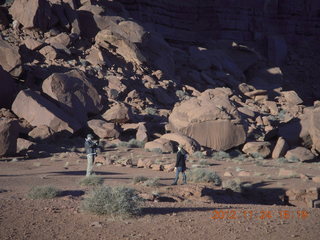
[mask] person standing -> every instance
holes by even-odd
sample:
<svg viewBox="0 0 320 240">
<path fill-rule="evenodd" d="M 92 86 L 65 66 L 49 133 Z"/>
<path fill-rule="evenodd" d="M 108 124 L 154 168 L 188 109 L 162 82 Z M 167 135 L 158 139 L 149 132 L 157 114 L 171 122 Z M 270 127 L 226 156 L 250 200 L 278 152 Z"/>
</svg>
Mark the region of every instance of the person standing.
<svg viewBox="0 0 320 240">
<path fill-rule="evenodd" d="M 93 140 L 93 136 L 92 134 L 88 134 L 86 139 L 85 140 L 85 148 L 87 156 L 87 165 L 86 176 L 90 176 L 92 173 L 93 166 L 94 162 L 94 159 L 97 154 L 96 151 L 97 146 L 98 147 L 98 142 Z"/>
<path fill-rule="evenodd" d="M 179 178 L 179 174 L 181 171 L 183 178 L 183 183 L 181 184 L 186 184 L 186 173 L 185 175 L 186 167 L 186 160 L 187 154 L 185 150 L 184 151 L 183 146 L 179 145 L 178 148 L 178 150 L 176 158 L 175 170 L 176 174 L 174 182 L 173 181 L 172 185 L 177 185 L 177 183 Z"/>
</svg>

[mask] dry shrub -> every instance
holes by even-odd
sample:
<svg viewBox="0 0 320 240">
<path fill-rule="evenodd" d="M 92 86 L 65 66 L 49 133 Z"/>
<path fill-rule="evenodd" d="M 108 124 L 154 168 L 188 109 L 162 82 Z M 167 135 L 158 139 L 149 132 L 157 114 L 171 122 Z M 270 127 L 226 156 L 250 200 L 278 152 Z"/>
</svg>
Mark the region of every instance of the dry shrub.
<svg viewBox="0 0 320 240">
<path fill-rule="evenodd" d="M 114 217 L 118 216 L 121 217 L 128 217 L 140 214 L 141 210 L 140 205 L 142 201 L 138 196 L 135 190 L 124 186 L 108 187 L 110 186 L 105 186 L 94 189 L 91 193 L 90 196 L 86 198 L 83 202 L 82 207 L 83 210 L 99 215 L 108 215 Z"/>
</svg>

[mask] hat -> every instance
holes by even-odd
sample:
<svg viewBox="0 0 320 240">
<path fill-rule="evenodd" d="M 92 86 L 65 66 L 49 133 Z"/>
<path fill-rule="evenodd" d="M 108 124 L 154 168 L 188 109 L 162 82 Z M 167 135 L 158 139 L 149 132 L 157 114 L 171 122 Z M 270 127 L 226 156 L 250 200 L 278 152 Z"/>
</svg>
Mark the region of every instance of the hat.
<svg viewBox="0 0 320 240">
<path fill-rule="evenodd" d="M 93 136 L 92 134 L 91 134 L 87 134 L 87 138 L 91 138 L 92 140 Z"/>
</svg>

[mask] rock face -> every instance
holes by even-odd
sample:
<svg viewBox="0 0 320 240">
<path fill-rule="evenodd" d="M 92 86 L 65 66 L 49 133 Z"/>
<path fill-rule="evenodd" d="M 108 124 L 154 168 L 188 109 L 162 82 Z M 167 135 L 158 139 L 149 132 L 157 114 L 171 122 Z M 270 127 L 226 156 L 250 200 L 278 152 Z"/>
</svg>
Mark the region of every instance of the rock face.
<svg viewBox="0 0 320 240">
<path fill-rule="evenodd" d="M 230 89 L 219 88 L 212 90 L 208 90 L 202 93 L 201 96 L 183 102 L 179 105 L 175 106 L 169 118 L 170 128 L 196 140 L 200 145 L 208 147 L 218 151 L 223 150 L 227 150 L 233 147 L 238 146 L 244 143 L 246 139 L 245 129 L 242 123 L 236 107 L 230 102 L 229 97 L 231 93 Z"/>
<path fill-rule="evenodd" d="M 57 23 L 58 19 L 53 15 L 49 2 L 46 0 L 15 0 L 9 10 L 9 12 L 12 16 L 14 20 L 16 20 L 23 25 L 24 28 L 36 28 L 44 31 L 48 30 Z"/>
<path fill-rule="evenodd" d="M 16 85 L 14 81 L 10 75 L 0 66 L 0 87 L 1 85 L 0 92 L 0 108 L 10 108 L 15 96 L 16 92 Z"/>
<path fill-rule="evenodd" d="M 96 90 L 85 76 L 84 74 L 75 70 L 65 73 L 54 73 L 48 78 L 44 81 L 42 86 L 43 92 L 50 96 L 52 98 L 58 101 L 59 107 L 76 119 L 83 125 L 86 123 L 88 114 L 97 114 L 102 108 L 101 102 L 101 98 Z"/>
<path fill-rule="evenodd" d="M 194 42 L 212 37 L 221 39 L 250 40 L 255 40 L 257 36 L 253 36 L 251 32 L 259 32 L 261 38 L 272 33 L 283 36 L 285 40 L 293 40 L 292 35 L 298 38 L 307 33 L 313 36 L 318 36 L 318 30 L 316 26 L 313 22 L 320 8 L 320 4 L 317 0 L 305 1 L 269 1 L 268 0 L 256 1 L 247 0 L 241 1 L 235 1 L 231 0 L 223 1 L 199 0 L 180 1 L 164 0 L 160 2 L 151 2 L 147 0 L 119 0 L 134 18 L 146 23 L 153 23 L 155 29 L 162 32 L 165 38 L 175 41 L 187 41 Z M 275 45 L 273 41 L 268 41 L 272 44 Z"/>
<path fill-rule="evenodd" d="M 54 104 L 42 96 L 38 93 L 31 90 L 21 90 L 14 101 L 12 106 L 12 110 L 18 117 L 23 118 L 29 122 L 33 126 L 40 126 L 45 125 L 49 127 L 56 132 L 66 131 L 72 133 L 80 129 L 80 124 L 70 116 L 59 108 Z"/>
<path fill-rule="evenodd" d="M 109 123 L 105 121 L 101 120 L 90 120 L 89 122 L 88 120 L 88 125 L 99 138 L 118 138 L 120 134 L 118 130 L 116 128 L 114 123 Z"/>
<path fill-rule="evenodd" d="M 2 39 L 1 35 L 0 37 L 0 64 L 4 70 L 8 72 L 13 76 L 17 77 L 22 73 L 21 60 L 18 47 L 12 46 L 9 43 Z"/>
<path fill-rule="evenodd" d="M 17 149 L 17 141 L 19 133 L 19 125 L 17 121 L 15 121 L 4 119 L 0 119 L 0 157 L 3 156 L 12 155 L 16 153 Z"/>
</svg>

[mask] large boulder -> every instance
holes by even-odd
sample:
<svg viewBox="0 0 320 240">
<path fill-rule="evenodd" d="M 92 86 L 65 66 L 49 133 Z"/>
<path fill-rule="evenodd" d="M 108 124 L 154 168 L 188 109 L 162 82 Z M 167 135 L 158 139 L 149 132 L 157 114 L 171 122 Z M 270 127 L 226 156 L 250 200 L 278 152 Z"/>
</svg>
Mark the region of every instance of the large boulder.
<svg viewBox="0 0 320 240">
<path fill-rule="evenodd" d="M 28 140 L 22 138 L 18 138 L 17 141 L 17 153 L 24 153 L 28 151 L 26 150 L 30 150 L 35 144 L 35 143 Z"/>
<path fill-rule="evenodd" d="M 301 125 L 307 125 L 308 127 L 308 131 L 311 137 L 313 146 L 311 147 L 315 150 L 319 152 L 320 152 L 320 107 L 316 108 L 309 114 L 309 121 L 307 121 L 303 124 Z"/>
<path fill-rule="evenodd" d="M 132 114 L 130 106 L 123 103 L 117 103 L 114 105 L 103 114 L 102 117 L 106 120 L 110 122 L 119 123 L 123 123 L 127 122 L 132 118 Z"/>
<path fill-rule="evenodd" d="M 170 140 L 162 138 L 159 138 L 153 141 L 149 142 L 147 142 L 144 147 L 144 148 L 151 151 L 155 151 L 159 149 L 160 149 L 162 153 L 170 153 L 174 151 L 172 143 Z"/>
<path fill-rule="evenodd" d="M 249 142 L 244 145 L 242 150 L 244 153 L 251 154 L 258 154 L 262 156 L 264 158 L 269 156 L 271 152 L 271 144 L 268 142 Z"/>
<path fill-rule="evenodd" d="M 31 90 L 21 90 L 17 96 L 12 105 L 12 110 L 18 117 L 23 118 L 29 122 L 33 126 L 40 126 L 45 125 L 51 128 L 53 131 L 58 132 L 67 131 L 65 132 L 73 133 L 80 129 L 81 125 L 73 118 L 47 99 L 36 92 Z"/>
<path fill-rule="evenodd" d="M 100 46 L 107 49 L 114 49 L 115 53 L 123 57 L 124 60 L 138 66 L 142 64 L 147 64 L 157 69 L 161 70 L 170 76 L 174 73 L 174 65 L 172 49 L 166 42 L 160 34 L 145 31 L 143 27 L 135 22 L 131 21 L 121 21 L 119 24 L 113 23 L 97 34 L 94 41 Z"/>
<path fill-rule="evenodd" d="M 41 142 L 51 140 L 53 138 L 54 132 L 51 128 L 45 125 L 41 125 L 31 130 L 28 134 L 28 136 L 29 136 L 36 141 L 37 141 Z"/>
<path fill-rule="evenodd" d="M 5 71 L 9 72 L 12 76 L 17 77 L 22 73 L 21 60 L 20 54 L 19 53 L 19 49 L 15 46 L 10 45 L 9 43 L 2 39 L 1 35 L 0 37 L 0 64 Z"/>
<path fill-rule="evenodd" d="M 118 138 L 120 134 L 116 127 L 114 123 L 109 123 L 103 120 L 96 119 L 88 121 L 88 125 L 99 138 Z"/>
<path fill-rule="evenodd" d="M 170 141 L 178 143 L 176 144 L 184 146 L 184 149 L 190 154 L 200 150 L 200 146 L 198 142 L 191 138 L 187 136 L 177 133 L 168 133 L 163 135 L 162 134 L 161 139 L 171 140 Z"/>
<path fill-rule="evenodd" d="M 290 150 L 286 153 L 285 158 L 289 159 L 290 160 L 298 160 L 302 162 L 307 161 L 313 160 L 315 157 L 312 152 L 308 149 L 303 147 L 297 147 L 295 148 Z"/>
<path fill-rule="evenodd" d="M 9 73 L 4 70 L 3 69 L 1 65 L 0 68 L 0 87 L 1 85 L 0 92 L 0 108 L 10 108 L 15 96 L 16 92 L 16 85 Z"/>
<path fill-rule="evenodd" d="M 201 94 L 201 96 L 184 101 L 180 105 L 176 105 L 169 117 L 169 129 L 183 134 L 196 140 L 200 145 L 211 148 L 218 151 L 224 151 L 240 145 L 244 143 L 246 139 L 245 129 L 237 109 L 229 99 L 232 93 L 230 89 L 226 88 L 218 88 L 207 90 Z"/>
<path fill-rule="evenodd" d="M 20 125 L 19 127 L 18 121 L 0 118 L 0 157 L 2 156 L 13 155 L 16 153 L 17 149 L 17 141 L 19 133 Z"/>
<path fill-rule="evenodd" d="M 58 20 L 55 15 L 53 15 L 50 4 L 47 0 L 15 0 L 9 10 L 9 12 L 12 16 L 14 20 L 16 20 L 23 25 L 24 28 L 34 28 L 42 30 L 42 31 L 46 31 L 56 24 Z"/>
<path fill-rule="evenodd" d="M 59 107 L 76 119 L 83 125 L 86 123 L 88 114 L 97 114 L 102 108 L 101 102 L 101 98 L 97 91 L 89 81 L 84 74 L 76 70 L 73 70 L 66 73 L 55 73 L 48 77 L 43 83 L 42 88 L 43 92 L 50 96 L 52 98 L 58 101 Z"/>
</svg>

